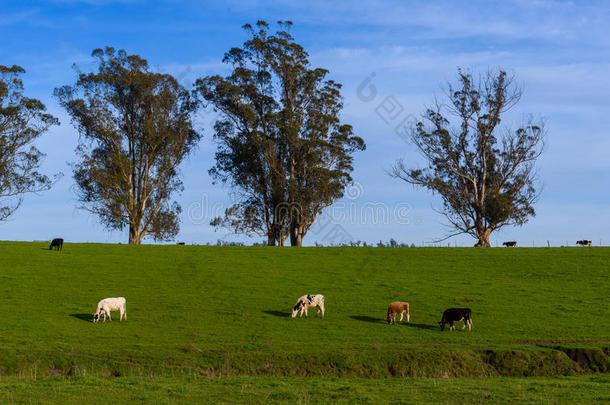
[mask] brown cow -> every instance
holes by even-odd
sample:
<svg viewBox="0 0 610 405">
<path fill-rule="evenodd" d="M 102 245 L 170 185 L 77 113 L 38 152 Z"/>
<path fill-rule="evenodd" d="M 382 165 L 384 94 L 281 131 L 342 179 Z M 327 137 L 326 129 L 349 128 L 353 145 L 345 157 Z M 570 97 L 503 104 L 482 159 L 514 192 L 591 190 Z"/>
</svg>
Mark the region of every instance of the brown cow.
<svg viewBox="0 0 610 405">
<path fill-rule="evenodd" d="M 404 315 L 406 312 L 407 322 L 410 322 L 409 303 L 407 302 L 393 302 L 388 305 L 387 319 L 387 323 L 391 324 L 396 322 L 396 316 L 400 313 L 400 318 L 399 322 L 402 322 Z"/>
</svg>

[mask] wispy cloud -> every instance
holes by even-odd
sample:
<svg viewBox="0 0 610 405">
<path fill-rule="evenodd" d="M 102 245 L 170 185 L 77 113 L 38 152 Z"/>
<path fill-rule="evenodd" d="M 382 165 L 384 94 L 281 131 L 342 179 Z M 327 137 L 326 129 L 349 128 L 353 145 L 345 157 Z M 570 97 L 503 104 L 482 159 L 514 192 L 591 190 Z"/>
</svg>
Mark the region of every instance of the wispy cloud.
<svg viewBox="0 0 610 405">
<path fill-rule="evenodd" d="M 17 24 L 30 21 L 34 18 L 39 16 L 41 10 L 34 8 L 16 12 L 7 12 L 5 9 L 0 16 L 0 26 L 5 26 Z"/>
</svg>

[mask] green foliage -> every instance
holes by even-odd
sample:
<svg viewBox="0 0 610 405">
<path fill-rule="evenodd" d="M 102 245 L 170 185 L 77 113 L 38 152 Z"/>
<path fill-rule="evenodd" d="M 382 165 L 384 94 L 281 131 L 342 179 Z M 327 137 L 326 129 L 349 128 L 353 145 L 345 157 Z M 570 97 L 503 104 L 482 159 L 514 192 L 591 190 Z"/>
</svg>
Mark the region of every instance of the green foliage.
<svg viewBox="0 0 610 405">
<path fill-rule="evenodd" d="M 0 221 L 5 220 L 18 209 L 22 202 L 24 194 L 47 191 L 62 174 L 58 174 L 51 178 L 39 172 L 40 165 L 45 155 L 32 144 L 53 125 L 58 125 L 59 121 L 51 115 L 46 113 L 46 108 L 42 102 L 36 99 L 26 97 L 23 93 L 23 84 L 19 76 L 25 73 L 24 69 L 18 66 L 9 67 L 0 65 Z"/>
<path fill-rule="evenodd" d="M 56 89 L 55 94 L 72 119 L 81 136 L 76 152 L 80 159 L 73 167 L 79 200 L 84 208 L 98 216 L 102 224 L 111 229 L 129 228 L 129 243 L 139 244 L 147 234 L 158 240 L 169 240 L 178 233 L 180 206 L 171 200 L 173 194 L 182 190 L 182 183 L 178 175 L 178 167 L 198 142 L 200 135 L 194 130 L 192 120 L 197 104 L 186 90 L 170 75 L 151 72 L 147 61 L 138 56 L 109 48 L 93 50 L 93 55 L 99 62 L 98 72 L 80 73 L 75 84 Z"/>
<path fill-rule="evenodd" d="M 227 77 L 210 76 L 197 80 L 197 93 L 223 115 L 215 125 L 215 138 L 218 142 L 215 165 L 209 172 L 217 180 L 231 185 L 237 193 L 238 202 L 226 211 L 225 217 L 213 220 L 212 225 L 228 227 L 237 233 L 254 234 L 267 237 L 269 245 L 282 244 L 290 236 L 291 245 L 299 245 L 320 212 L 342 196 L 344 188 L 351 182 L 353 153 L 365 149 L 364 140 L 354 135 L 351 126 L 340 122 L 339 114 L 343 106 L 340 91 L 341 85 L 326 78 L 328 70 L 310 67 L 307 53 L 293 38 L 289 32 L 291 22 L 280 22 L 280 31 L 270 35 L 268 23 L 259 20 L 255 29 L 250 25 L 244 26 L 250 37 L 241 48 L 233 48 L 225 54 L 223 61 L 231 65 L 233 70 Z"/>
</svg>

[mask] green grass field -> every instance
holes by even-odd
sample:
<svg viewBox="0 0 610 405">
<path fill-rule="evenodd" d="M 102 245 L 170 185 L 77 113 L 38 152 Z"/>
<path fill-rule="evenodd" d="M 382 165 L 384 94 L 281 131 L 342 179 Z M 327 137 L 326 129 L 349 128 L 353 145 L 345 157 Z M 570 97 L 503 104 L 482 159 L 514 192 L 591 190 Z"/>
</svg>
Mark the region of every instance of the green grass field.
<svg viewBox="0 0 610 405">
<path fill-rule="evenodd" d="M 546 394 L 568 399 L 573 385 L 591 393 L 576 398 L 608 398 L 608 376 L 590 377 L 591 372 L 610 372 L 610 248 L 528 248 L 504 249 L 442 248 L 387 249 L 375 248 L 304 248 L 153 246 L 66 244 L 62 253 L 49 251 L 46 244 L 0 242 L 0 387 L 4 401 L 27 401 L 21 393 L 39 394 L 59 403 L 80 385 L 107 385 L 109 390 L 148 397 L 150 390 L 145 387 L 157 381 L 168 390 L 185 390 L 187 398 L 221 395 L 229 402 L 241 398 L 236 386 L 250 386 L 251 399 L 263 401 L 267 392 L 276 391 L 288 402 L 319 402 L 321 393 L 310 388 L 328 385 L 328 391 L 354 388 L 337 399 L 354 401 L 358 392 L 372 395 L 365 401 L 405 401 L 420 396 L 451 393 L 464 396 L 479 386 L 498 393 L 499 403 L 503 393 L 520 392 L 536 402 Z M 98 300 L 115 295 L 127 298 L 128 321 L 97 324 L 90 322 Z M 441 332 L 437 324 L 445 307 L 466 306 L 473 309 L 473 332 Z M 298 296 L 316 292 L 326 295 L 326 318 L 292 319 L 288 315 Z M 403 299 L 411 304 L 411 324 L 389 325 L 384 320 L 388 302 Z M 403 377 L 494 377 L 461 379 L 399 379 Z M 499 376 L 537 376 L 546 378 L 506 379 Z M 547 378 L 554 375 L 582 375 L 565 379 Z M 393 391 L 407 395 L 403 398 L 383 393 Z M 597 386 L 603 394 L 587 389 Z M 11 387 L 28 386 L 14 391 Z"/>
<path fill-rule="evenodd" d="M 595 376 L 540 378 L 501 378 L 429 379 L 368 379 L 313 377 L 309 378 L 293 377 L 226 377 L 220 378 L 198 377 L 154 377 L 150 378 L 134 377 L 109 378 L 93 377 L 56 377 L 25 381 L 14 378 L 0 380 L 0 403 L 25 403 L 66 404 L 153 403 L 157 404 L 208 403 L 241 403 L 260 404 L 279 403 L 298 404 L 353 403 L 448 404 L 558 404 L 607 404 L 610 400 L 610 377 L 606 374 Z"/>
</svg>

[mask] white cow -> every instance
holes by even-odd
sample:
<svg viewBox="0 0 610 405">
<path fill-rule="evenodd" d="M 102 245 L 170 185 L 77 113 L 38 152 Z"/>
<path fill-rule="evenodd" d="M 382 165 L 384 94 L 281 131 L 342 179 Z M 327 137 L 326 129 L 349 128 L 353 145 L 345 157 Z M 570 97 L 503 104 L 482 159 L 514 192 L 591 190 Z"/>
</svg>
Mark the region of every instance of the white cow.
<svg viewBox="0 0 610 405">
<path fill-rule="evenodd" d="M 97 323 L 103 314 L 105 323 L 107 315 L 111 322 L 112 321 L 110 313 L 113 311 L 120 311 L 120 321 L 124 318 L 126 321 L 126 299 L 123 297 L 119 297 L 115 298 L 106 298 L 102 300 L 98 303 L 97 309 L 94 315 L 93 322 Z"/>
<path fill-rule="evenodd" d="M 303 312 L 307 318 L 308 315 L 307 310 L 310 307 L 317 307 L 318 309 L 316 316 L 321 313 L 322 318 L 324 318 L 325 311 L 324 302 L 324 296 L 319 294 L 313 295 L 305 295 L 299 298 L 297 302 L 292 311 L 292 318 L 295 318 L 298 312 L 300 311 L 299 317 L 302 317 Z"/>
</svg>

